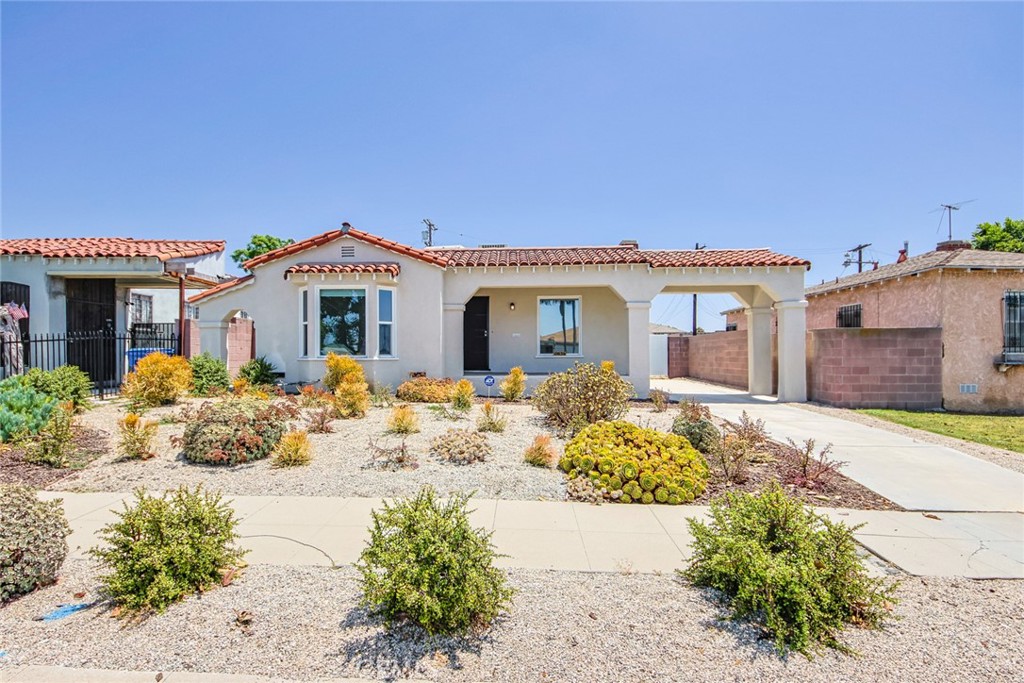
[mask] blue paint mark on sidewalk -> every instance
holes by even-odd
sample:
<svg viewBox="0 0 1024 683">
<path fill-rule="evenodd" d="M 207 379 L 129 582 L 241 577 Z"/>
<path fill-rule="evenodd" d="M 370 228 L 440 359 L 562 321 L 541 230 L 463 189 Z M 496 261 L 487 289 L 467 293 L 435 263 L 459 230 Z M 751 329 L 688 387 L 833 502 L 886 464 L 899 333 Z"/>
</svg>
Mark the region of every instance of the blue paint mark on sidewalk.
<svg viewBox="0 0 1024 683">
<path fill-rule="evenodd" d="M 49 613 L 42 616 L 41 620 L 45 622 L 50 622 L 62 619 L 75 613 L 91 607 L 94 603 L 82 603 L 80 604 L 67 604 L 59 605 L 58 608 Z"/>
</svg>

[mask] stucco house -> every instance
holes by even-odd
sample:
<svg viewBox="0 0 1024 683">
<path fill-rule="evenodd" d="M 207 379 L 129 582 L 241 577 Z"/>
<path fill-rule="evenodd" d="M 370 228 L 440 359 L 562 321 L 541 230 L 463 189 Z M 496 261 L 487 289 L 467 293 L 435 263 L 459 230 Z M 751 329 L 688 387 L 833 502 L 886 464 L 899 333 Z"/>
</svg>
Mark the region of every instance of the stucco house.
<svg viewBox="0 0 1024 683">
<path fill-rule="evenodd" d="M 331 351 L 359 358 L 370 381 L 395 386 L 415 373 L 472 380 L 482 393 L 486 374 L 501 375 L 518 365 L 531 375 L 530 389 L 547 374 L 568 368 L 576 361 L 611 360 L 643 397 L 648 393 L 650 373 L 649 313 L 652 299 L 660 293 L 730 292 L 752 307 L 767 311 L 772 305 L 780 312 L 779 399 L 793 401 L 805 400 L 804 276 L 810 262 L 764 249 L 732 250 L 647 250 L 630 241 L 614 246 L 574 247 L 410 247 L 346 225 L 257 257 L 243 264 L 249 275 L 207 290 L 189 299 L 198 306 L 203 350 L 225 357 L 228 353 L 229 323 L 241 311 L 255 322 L 255 349 L 281 369 L 287 382 L 313 382 L 324 376 L 324 356 Z M 755 340 L 750 352 L 757 373 L 770 375 L 771 351 L 766 338 Z"/>
<path fill-rule="evenodd" d="M 973 250 L 967 242 L 955 240 L 939 243 L 936 249 L 910 258 L 903 250 L 897 262 L 807 288 L 807 327 L 809 331 L 810 398 L 848 407 L 943 407 L 954 411 L 1024 412 L 1024 254 Z M 742 333 L 750 324 L 742 308 L 725 311 L 728 328 Z"/>
</svg>

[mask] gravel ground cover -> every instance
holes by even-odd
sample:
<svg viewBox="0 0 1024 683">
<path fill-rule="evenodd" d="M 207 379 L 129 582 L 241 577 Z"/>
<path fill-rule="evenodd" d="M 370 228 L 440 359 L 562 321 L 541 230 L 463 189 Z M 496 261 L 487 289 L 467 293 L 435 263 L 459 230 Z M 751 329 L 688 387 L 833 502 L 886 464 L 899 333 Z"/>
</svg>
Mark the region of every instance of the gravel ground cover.
<svg viewBox="0 0 1024 683">
<path fill-rule="evenodd" d="M 797 407 L 910 437 L 925 442 L 948 447 L 1020 473 L 1024 473 L 1024 454 L 998 448 L 975 442 L 963 440 L 905 426 L 856 411 L 831 407 L 813 403 L 791 404 Z"/>
<path fill-rule="evenodd" d="M 428 483 L 444 494 L 460 491 L 476 491 L 479 498 L 563 500 L 565 493 L 563 478 L 556 470 L 533 467 L 523 462 L 521 455 L 537 433 L 546 432 L 541 416 L 527 404 L 496 405 L 510 419 L 505 432 L 486 435 L 493 451 L 487 462 L 462 466 L 444 462 L 428 452 L 431 440 L 451 428 L 474 429 L 482 406 L 474 405 L 467 418 L 455 421 L 437 417 L 426 405 L 414 404 L 422 432 L 405 437 L 407 448 L 418 457 L 419 468 L 394 471 L 373 468 L 369 442 L 392 446 L 400 444 L 404 437 L 386 434 L 389 408 L 372 408 L 364 418 L 332 421 L 333 434 L 310 434 L 314 458 L 309 466 L 274 469 L 268 459 L 231 467 L 198 465 L 187 462 L 169 440 L 184 431 L 183 423 L 160 424 L 154 446 L 157 457 L 146 461 L 123 461 L 112 451 L 97 459 L 89 467 L 55 483 L 55 489 L 82 491 L 127 491 L 139 486 L 158 490 L 200 484 L 234 495 L 284 495 L 388 497 L 413 494 Z M 116 420 L 124 414 L 123 402 L 113 401 L 99 405 L 81 417 L 82 423 L 116 434 Z M 168 419 L 181 408 L 163 407 L 146 412 L 146 419 Z M 292 421 L 293 426 L 301 427 L 304 420 Z"/>
<path fill-rule="evenodd" d="M 235 583 L 172 606 L 167 612 L 132 625 L 113 618 L 103 604 L 53 623 L 33 620 L 61 603 L 89 601 L 96 592 L 96 573 L 90 561 L 68 561 L 61 582 L 0 608 L 0 650 L 8 651 L 0 667 L 15 663 L 116 669 L 245 673 L 302 679 L 347 676 L 381 679 L 400 677 L 446 681 L 766 681 L 1017 681 L 1024 666 L 1024 614 L 1024 582 L 904 578 L 894 619 L 884 632 L 849 629 L 845 640 L 861 654 L 856 658 L 829 652 L 809 661 L 799 654 L 780 659 L 752 625 L 723 621 L 710 592 L 689 587 L 673 576 L 512 570 L 509 578 L 518 591 L 513 608 L 480 638 L 427 637 L 415 627 L 403 626 L 390 633 L 360 607 L 355 570 L 254 565 Z M 249 612 L 252 622 L 239 625 L 238 614 Z"/>
</svg>

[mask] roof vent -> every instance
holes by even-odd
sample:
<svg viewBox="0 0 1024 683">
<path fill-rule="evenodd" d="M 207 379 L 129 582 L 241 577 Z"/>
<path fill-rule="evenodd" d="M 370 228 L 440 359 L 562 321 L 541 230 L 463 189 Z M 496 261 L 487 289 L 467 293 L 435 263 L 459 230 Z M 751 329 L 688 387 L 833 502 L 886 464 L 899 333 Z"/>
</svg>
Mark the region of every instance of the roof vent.
<svg viewBox="0 0 1024 683">
<path fill-rule="evenodd" d="M 631 239 L 620 240 L 619 246 L 624 246 L 638 248 L 638 241 Z"/>
<path fill-rule="evenodd" d="M 936 251 L 949 251 L 968 250 L 973 248 L 970 242 L 963 240 L 949 240 L 947 241 L 939 242 L 936 247 Z"/>
<path fill-rule="evenodd" d="M 479 247 L 485 249 L 490 249 L 507 248 L 508 244 L 483 244 Z"/>
<path fill-rule="evenodd" d="M 340 254 L 342 258 L 355 258 L 355 249 L 354 245 L 342 245 L 340 249 Z"/>
<path fill-rule="evenodd" d="M 342 234 L 347 234 L 352 227 L 348 222 L 343 222 L 342 225 L 341 230 Z"/>
</svg>

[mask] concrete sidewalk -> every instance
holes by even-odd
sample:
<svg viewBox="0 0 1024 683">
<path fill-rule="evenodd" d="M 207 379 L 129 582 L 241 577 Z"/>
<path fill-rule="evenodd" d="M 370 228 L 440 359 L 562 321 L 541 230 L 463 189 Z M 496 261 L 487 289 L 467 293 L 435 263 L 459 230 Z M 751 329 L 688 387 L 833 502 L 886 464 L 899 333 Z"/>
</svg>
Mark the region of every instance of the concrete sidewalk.
<svg viewBox="0 0 1024 683">
<path fill-rule="evenodd" d="M 669 573 L 684 566 L 692 539 L 686 519 L 707 516 L 705 506 L 649 506 L 481 499 L 471 501 L 473 524 L 495 532 L 492 538 L 499 552 L 508 555 L 498 561 L 504 567 L 577 571 L 623 571 Z M 1024 515 L 1017 513 L 935 513 L 820 509 L 832 518 L 851 525 L 866 524 L 856 534 L 858 541 L 872 553 L 912 574 L 928 576 L 961 576 L 975 578 L 1024 578 Z M 367 539 L 372 509 L 381 506 L 382 500 L 366 498 L 229 496 L 240 520 L 238 531 L 251 563 L 328 566 L 356 561 Z M 116 518 L 114 512 L 131 494 L 43 492 L 43 498 L 62 498 L 73 532 L 69 540 L 72 558 L 84 558 L 86 549 L 97 544 L 96 531 Z"/>
<path fill-rule="evenodd" d="M 1024 475 L 952 449 L 801 408 L 794 404 L 778 404 L 772 397 L 754 397 L 742 391 L 687 379 L 652 381 L 652 387 L 668 391 L 674 398 L 691 397 L 708 405 L 717 417 L 736 421 L 744 410 L 754 419 L 763 419 L 772 437 L 784 442 L 788 437 L 799 443 L 812 437 L 820 447 L 833 443 L 833 457 L 848 463 L 842 473 L 908 510 L 1010 512 L 1024 512 Z"/>
</svg>

